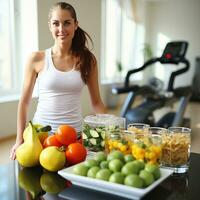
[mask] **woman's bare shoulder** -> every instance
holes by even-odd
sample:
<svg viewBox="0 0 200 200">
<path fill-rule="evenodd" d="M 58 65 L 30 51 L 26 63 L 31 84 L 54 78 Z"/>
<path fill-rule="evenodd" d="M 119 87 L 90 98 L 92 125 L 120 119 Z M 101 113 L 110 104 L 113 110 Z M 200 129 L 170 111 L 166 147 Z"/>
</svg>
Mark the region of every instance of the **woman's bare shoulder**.
<svg viewBox="0 0 200 200">
<path fill-rule="evenodd" d="M 35 51 L 37 52 L 32 52 L 29 57 L 29 60 L 32 62 L 40 62 L 44 60 L 45 56 L 45 51 Z"/>
<path fill-rule="evenodd" d="M 37 73 L 38 73 L 43 69 L 45 58 L 45 51 L 35 51 L 37 52 L 32 52 L 29 56 L 28 58 L 27 65 L 28 68 L 33 70 Z"/>
</svg>

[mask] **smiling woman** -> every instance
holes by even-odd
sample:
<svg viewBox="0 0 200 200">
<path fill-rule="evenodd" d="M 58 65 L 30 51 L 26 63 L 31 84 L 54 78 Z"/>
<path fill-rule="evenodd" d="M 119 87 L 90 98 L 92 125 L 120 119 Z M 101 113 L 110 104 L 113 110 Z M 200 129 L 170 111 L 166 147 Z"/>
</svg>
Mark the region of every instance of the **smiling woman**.
<svg viewBox="0 0 200 200">
<path fill-rule="evenodd" d="M 74 32 L 78 27 L 78 22 L 74 20 L 69 12 L 64 12 L 61 10 L 56 11 L 58 12 L 53 12 L 53 9 L 50 13 L 49 18 L 49 27 L 53 37 L 55 38 L 53 39 L 57 39 L 57 38 L 63 41 L 65 41 L 66 38 L 71 41 L 72 40 L 74 36 Z"/>
<path fill-rule="evenodd" d="M 15 150 L 23 143 L 23 139 L 22 135 L 26 125 L 27 114 L 36 80 L 38 84 L 38 92 L 39 98 L 37 108 L 33 119 L 33 123 L 44 125 L 50 125 L 52 128 L 52 132 L 56 132 L 58 126 L 66 124 L 72 126 L 79 134 L 82 129 L 82 118 L 81 97 L 82 91 L 85 85 L 87 85 L 92 105 L 95 113 L 105 113 L 106 111 L 103 103 L 101 99 L 98 82 L 98 71 L 96 59 L 95 57 L 86 45 L 88 40 L 91 40 L 88 34 L 79 27 L 78 22 L 74 8 L 70 4 L 63 2 L 58 2 L 50 9 L 48 22 L 50 31 L 54 40 L 54 45 L 44 51 L 33 52 L 29 57 L 26 64 L 25 76 L 22 93 L 18 106 L 17 127 L 17 134 L 16 143 L 12 148 L 10 157 L 15 160 Z"/>
</svg>

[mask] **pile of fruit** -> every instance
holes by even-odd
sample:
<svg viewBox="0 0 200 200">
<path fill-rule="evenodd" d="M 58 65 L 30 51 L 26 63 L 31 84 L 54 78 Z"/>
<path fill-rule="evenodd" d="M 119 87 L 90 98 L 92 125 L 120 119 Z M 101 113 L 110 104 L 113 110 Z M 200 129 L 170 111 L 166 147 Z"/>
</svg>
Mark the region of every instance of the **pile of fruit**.
<svg viewBox="0 0 200 200">
<path fill-rule="evenodd" d="M 33 125 L 30 121 L 28 126 L 23 133 L 24 143 L 17 148 L 16 153 L 16 158 L 20 164 L 25 167 L 32 167 L 36 166 L 40 164 L 44 168 L 49 171 L 55 172 L 63 168 L 68 165 L 76 164 L 85 160 L 87 153 L 86 149 L 77 139 L 77 135 L 76 130 L 72 127 L 68 125 L 60 125 L 57 130 L 55 134 L 51 135 L 48 135 L 48 131 L 52 130 L 50 126 L 44 127 L 40 125 Z"/>
<path fill-rule="evenodd" d="M 133 139 L 132 134 L 128 135 L 126 130 L 122 130 L 117 126 L 103 126 L 93 127 L 86 124 L 83 127 L 83 131 L 82 135 L 83 143 L 77 140 L 77 133 L 75 129 L 68 125 L 60 125 L 54 134 L 49 135 L 49 131 L 51 131 L 51 127 L 49 126 L 44 127 L 38 124 L 32 124 L 30 121 L 23 134 L 24 143 L 17 148 L 16 153 L 16 158 L 20 165 L 24 167 L 19 174 L 19 181 L 20 187 L 30 192 L 33 198 L 42 193 L 47 192 L 54 193 L 58 192 L 66 187 L 66 181 L 56 174 L 57 171 L 69 166 L 73 165 L 73 173 L 77 175 L 129 186 L 139 188 L 145 188 L 152 184 L 155 181 L 160 178 L 161 174 L 159 166 L 157 165 L 162 151 L 160 141 L 154 138 L 143 137 L 136 140 Z M 86 160 L 87 152 L 86 148 L 96 152 L 93 157 Z M 41 170 L 41 168 L 35 169 L 30 167 L 41 166 L 46 170 Z"/>
<path fill-rule="evenodd" d="M 93 159 L 89 159 L 84 162 L 74 166 L 73 171 L 74 174 L 102 180 L 107 181 L 114 183 L 121 184 L 138 188 L 144 188 L 150 185 L 161 176 L 161 174 L 159 166 L 152 164 L 139 160 L 135 160 L 135 158 L 130 154 L 125 155 L 121 152 L 116 150 L 117 151 L 113 151 L 106 155 L 104 152 L 100 152 L 96 153 Z"/>
</svg>

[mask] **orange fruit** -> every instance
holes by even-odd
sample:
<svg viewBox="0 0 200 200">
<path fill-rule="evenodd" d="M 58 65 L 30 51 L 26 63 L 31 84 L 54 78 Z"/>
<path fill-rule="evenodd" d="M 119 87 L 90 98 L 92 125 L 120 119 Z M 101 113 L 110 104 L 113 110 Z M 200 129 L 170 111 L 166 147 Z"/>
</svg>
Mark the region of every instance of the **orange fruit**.
<svg viewBox="0 0 200 200">
<path fill-rule="evenodd" d="M 72 126 L 68 125 L 60 125 L 57 130 L 56 134 L 54 135 L 56 135 L 56 139 L 61 143 L 64 145 L 68 145 L 67 146 L 72 143 L 75 143 L 77 138 L 77 133 L 76 131 Z"/>
</svg>

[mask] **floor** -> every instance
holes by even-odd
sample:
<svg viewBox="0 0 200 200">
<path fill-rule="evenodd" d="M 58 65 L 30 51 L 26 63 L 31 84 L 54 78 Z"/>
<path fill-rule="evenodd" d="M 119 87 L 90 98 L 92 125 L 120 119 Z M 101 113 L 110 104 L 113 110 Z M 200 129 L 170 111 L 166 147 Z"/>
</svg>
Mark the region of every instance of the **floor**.
<svg viewBox="0 0 200 200">
<path fill-rule="evenodd" d="M 185 114 L 186 116 L 191 118 L 191 122 L 192 122 L 191 126 L 192 130 L 192 138 L 191 151 L 193 152 L 200 153 L 200 103 L 194 102 L 190 102 L 188 106 Z M 0 140 L 0 150 L 1 154 L 0 159 L 0 164 L 6 163 L 10 161 L 9 156 L 10 150 L 15 141 L 15 136 L 11 137 L 6 139 Z M 108 113 L 112 113 L 118 115 L 119 115 L 120 111 L 119 109 L 113 109 L 108 111 L 110 112 Z M 158 117 L 161 114 L 158 112 L 154 114 Z M 161 110 L 160 112 L 162 112 Z"/>
<path fill-rule="evenodd" d="M 0 149 L 1 153 L 0 160 L 0 164 L 7 163 L 10 161 L 9 156 L 9 154 L 13 144 L 15 143 L 15 136 L 14 136 L 12 137 L 11 137 L 4 139 L 0 141 Z"/>
</svg>

